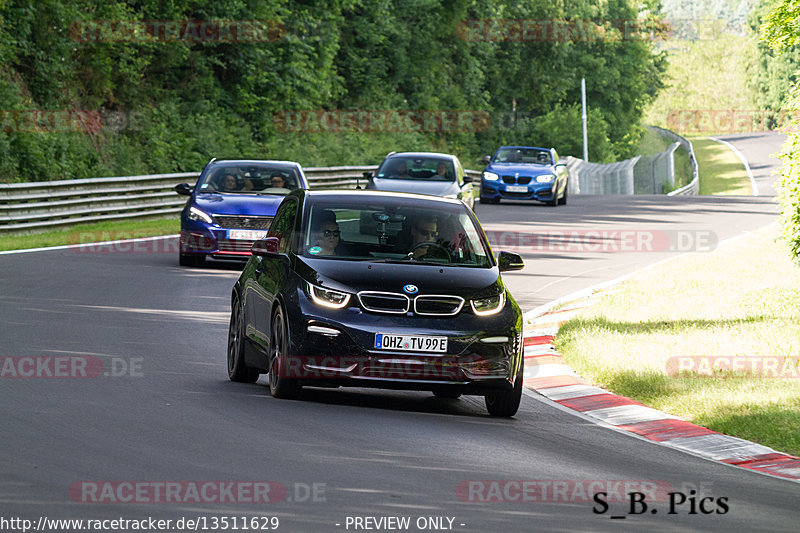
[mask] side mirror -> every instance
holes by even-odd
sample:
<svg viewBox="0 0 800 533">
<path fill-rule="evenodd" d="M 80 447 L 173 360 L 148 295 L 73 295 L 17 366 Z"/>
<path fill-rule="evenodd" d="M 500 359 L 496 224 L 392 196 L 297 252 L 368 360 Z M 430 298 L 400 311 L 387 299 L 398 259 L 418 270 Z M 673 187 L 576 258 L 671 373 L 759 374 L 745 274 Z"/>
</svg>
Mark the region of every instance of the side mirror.
<svg viewBox="0 0 800 533">
<path fill-rule="evenodd" d="M 253 255 L 264 256 L 273 256 L 278 255 L 278 248 L 280 240 L 278 237 L 269 237 L 255 241 L 251 249 Z"/>
<path fill-rule="evenodd" d="M 522 270 L 525 265 L 520 255 L 515 253 L 504 251 L 500 251 L 498 257 L 498 264 L 500 272 Z"/>
<path fill-rule="evenodd" d="M 371 180 L 373 177 L 373 172 L 369 171 L 365 172 L 363 172 L 363 175 L 364 179 L 369 180 Z"/>
<path fill-rule="evenodd" d="M 473 181 L 473 177 L 465 174 L 463 177 L 464 184 L 465 183 L 472 183 Z"/>
<path fill-rule="evenodd" d="M 482 160 L 483 163 L 488 165 L 491 161 L 491 156 L 487 156 L 489 155 L 485 156 L 484 156 Z"/>
<path fill-rule="evenodd" d="M 556 168 L 561 167 L 566 167 L 567 165 L 565 161 L 561 160 L 562 161 L 558 161 L 555 166 Z"/>
<path fill-rule="evenodd" d="M 191 186 L 189 184 L 185 183 L 181 183 L 181 184 L 175 186 L 174 189 L 179 195 L 190 196 L 192 192 Z"/>
</svg>

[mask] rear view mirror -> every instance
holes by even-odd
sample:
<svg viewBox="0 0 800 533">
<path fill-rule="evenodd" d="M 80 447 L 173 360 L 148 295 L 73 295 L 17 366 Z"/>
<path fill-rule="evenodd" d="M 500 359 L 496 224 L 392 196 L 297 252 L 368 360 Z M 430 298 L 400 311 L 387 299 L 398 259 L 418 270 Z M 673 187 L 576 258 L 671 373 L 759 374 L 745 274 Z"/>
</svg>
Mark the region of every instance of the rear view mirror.
<svg viewBox="0 0 800 533">
<path fill-rule="evenodd" d="M 500 272 L 520 270 L 524 268 L 524 263 L 520 255 L 515 253 L 504 251 L 500 251 L 498 257 L 498 264 Z"/>
<path fill-rule="evenodd" d="M 485 156 L 484 156 L 482 160 L 483 163 L 488 165 L 491 161 L 491 156 L 487 156 L 489 155 Z"/>
<path fill-rule="evenodd" d="M 175 186 L 174 189 L 179 195 L 183 195 L 190 196 L 192 192 L 191 187 L 189 184 L 185 183 L 181 183 L 181 184 Z"/>
<path fill-rule="evenodd" d="M 472 183 L 473 181 L 473 177 L 465 174 L 463 178 L 464 183 Z"/>
</svg>

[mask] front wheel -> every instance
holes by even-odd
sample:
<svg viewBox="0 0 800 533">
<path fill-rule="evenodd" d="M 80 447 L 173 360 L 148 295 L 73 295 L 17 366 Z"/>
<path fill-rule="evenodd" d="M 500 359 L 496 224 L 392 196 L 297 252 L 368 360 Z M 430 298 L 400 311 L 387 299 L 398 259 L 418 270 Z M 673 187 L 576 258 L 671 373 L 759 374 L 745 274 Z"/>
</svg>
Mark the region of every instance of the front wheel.
<svg viewBox="0 0 800 533">
<path fill-rule="evenodd" d="M 288 324 L 282 308 L 279 304 L 273 314 L 271 325 L 269 369 L 269 383 L 271 395 L 276 398 L 294 398 L 300 395 L 301 388 L 297 380 L 286 377 L 286 357 L 288 353 Z"/>
<path fill-rule="evenodd" d="M 486 407 L 490 415 L 496 417 L 513 417 L 517 412 L 521 401 L 523 381 L 523 367 L 521 366 L 518 372 L 515 380 L 513 389 L 511 391 L 490 393 L 485 396 L 485 401 Z"/>
<path fill-rule="evenodd" d="M 568 194 L 568 185 L 565 185 L 565 187 L 563 197 L 557 202 L 561 205 L 565 205 L 567 204 Z"/>
<path fill-rule="evenodd" d="M 232 306 L 227 348 L 227 366 L 229 379 L 236 382 L 254 383 L 258 380 L 259 372 L 247 366 L 244 360 L 244 318 L 239 301 L 239 297 L 235 297 Z"/>
</svg>

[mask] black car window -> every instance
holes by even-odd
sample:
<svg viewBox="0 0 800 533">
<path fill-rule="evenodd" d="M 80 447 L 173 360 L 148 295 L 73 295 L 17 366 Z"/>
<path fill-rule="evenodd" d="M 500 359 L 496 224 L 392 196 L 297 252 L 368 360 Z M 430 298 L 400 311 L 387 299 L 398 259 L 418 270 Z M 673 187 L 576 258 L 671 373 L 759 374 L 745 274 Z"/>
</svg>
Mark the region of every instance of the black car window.
<svg viewBox="0 0 800 533">
<path fill-rule="evenodd" d="M 312 206 L 306 224 L 308 228 L 301 243 L 301 254 L 310 257 L 323 257 L 328 259 L 372 261 L 386 262 L 437 263 L 458 266 L 485 267 L 492 266 L 488 251 L 481 240 L 478 227 L 469 215 L 466 207 L 462 204 L 443 204 L 419 205 L 400 200 L 390 203 L 383 200 L 374 204 L 362 203 L 351 203 L 344 199 L 340 201 L 321 202 Z"/>
<path fill-rule="evenodd" d="M 302 187 L 302 181 L 296 167 L 284 164 L 252 163 L 217 163 L 208 171 L 199 185 L 200 192 L 213 192 L 229 194 L 258 194 L 285 195 L 294 190 Z"/>
<path fill-rule="evenodd" d="M 297 211 L 298 203 L 295 199 L 290 199 L 283 203 L 278 210 L 268 232 L 268 237 L 277 237 L 279 241 L 278 253 L 286 253 L 290 250 L 291 239 L 294 228 Z"/>
<path fill-rule="evenodd" d="M 400 179 L 414 179 L 432 181 L 454 181 L 456 176 L 453 163 L 450 158 L 434 157 L 394 156 L 386 159 L 378 170 L 377 178 Z"/>
<path fill-rule="evenodd" d="M 544 164 L 548 165 L 553 164 L 551 152 L 545 150 L 530 148 L 508 148 L 499 150 L 494 160 L 495 162 L 525 164 Z"/>
</svg>

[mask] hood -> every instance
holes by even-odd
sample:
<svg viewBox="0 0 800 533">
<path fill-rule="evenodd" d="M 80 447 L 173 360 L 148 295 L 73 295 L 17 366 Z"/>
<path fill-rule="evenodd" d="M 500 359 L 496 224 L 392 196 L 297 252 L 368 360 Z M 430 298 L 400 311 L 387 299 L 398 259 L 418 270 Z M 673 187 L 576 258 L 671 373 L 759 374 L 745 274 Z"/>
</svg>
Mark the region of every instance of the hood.
<svg viewBox="0 0 800 533">
<path fill-rule="evenodd" d="M 420 291 L 416 295 L 435 294 L 445 294 L 462 296 L 466 299 L 473 298 L 477 295 L 494 295 L 503 287 L 497 267 L 487 268 L 451 267 L 434 265 L 381 263 L 309 258 L 298 256 L 296 270 L 307 280 L 318 285 L 354 293 L 363 290 L 403 293 L 403 287 L 408 284 L 416 285 Z"/>
<path fill-rule="evenodd" d="M 197 207 L 210 214 L 248 215 L 255 216 L 273 216 L 285 196 L 273 195 L 202 193 L 195 195 L 194 202 Z"/>
<path fill-rule="evenodd" d="M 411 179 L 373 178 L 372 181 L 376 190 L 385 191 L 415 193 L 436 196 L 454 195 L 458 193 L 459 189 L 455 181 L 433 181 L 421 179 Z"/>
<path fill-rule="evenodd" d="M 520 176 L 536 176 L 546 174 L 556 174 L 554 167 L 551 165 L 527 164 L 511 163 L 504 163 L 493 162 L 484 170 L 486 171 L 493 172 L 500 175 L 513 175 L 519 173 Z"/>
</svg>

